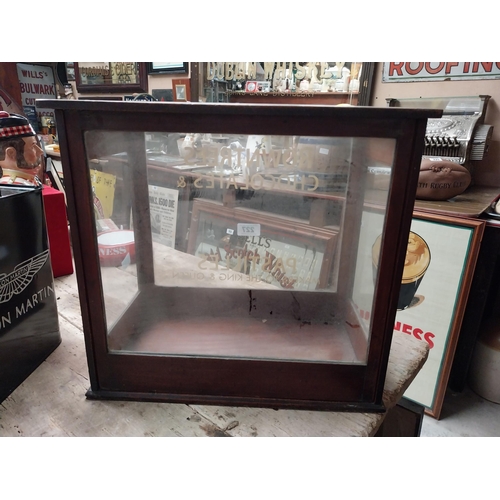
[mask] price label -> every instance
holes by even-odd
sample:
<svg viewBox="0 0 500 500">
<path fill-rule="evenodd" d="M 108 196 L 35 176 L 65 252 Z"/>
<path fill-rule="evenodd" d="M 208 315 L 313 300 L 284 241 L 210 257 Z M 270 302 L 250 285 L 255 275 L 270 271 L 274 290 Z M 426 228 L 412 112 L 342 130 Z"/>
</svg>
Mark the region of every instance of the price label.
<svg viewBox="0 0 500 500">
<path fill-rule="evenodd" d="M 237 235 L 240 236 L 260 236 L 260 224 L 241 223 L 237 223 Z"/>
</svg>

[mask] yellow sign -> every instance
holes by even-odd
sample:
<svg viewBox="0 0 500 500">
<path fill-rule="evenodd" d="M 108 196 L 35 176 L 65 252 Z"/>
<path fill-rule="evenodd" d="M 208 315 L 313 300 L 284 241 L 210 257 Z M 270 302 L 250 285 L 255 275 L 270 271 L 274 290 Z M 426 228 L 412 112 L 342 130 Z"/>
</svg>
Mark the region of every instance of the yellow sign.
<svg viewBox="0 0 500 500">
<path fill-rule="evenodd" d="M 95 197 L 100 203 L 102 210 L 102 218 L 111 218 L 113 211 L 114 196 L 116 180 L 116 176 L 95 170 L 90 170 L 91 178 L 91 182 Z"/>
</svg>

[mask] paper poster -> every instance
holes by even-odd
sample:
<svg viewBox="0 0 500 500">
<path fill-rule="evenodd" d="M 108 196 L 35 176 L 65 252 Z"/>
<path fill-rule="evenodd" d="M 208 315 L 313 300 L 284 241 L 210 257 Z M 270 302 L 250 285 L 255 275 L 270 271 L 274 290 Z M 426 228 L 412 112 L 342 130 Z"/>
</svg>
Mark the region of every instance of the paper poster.
<svg viewBox="0 0 500 500">
<path fill-rule="evenodd" d="M 91 178 L 91 182 L 94 194 L 94 203 L 96 212 L 99 216 L 97 217 L 98 219 L 109 218 L 113 215 L 113 209 L 115 189 L 116 180 L 116 176 L 96 170 L 90 170 Z"/>
<path fill-rule="evenodd" d="M 178 202 L 178 190 L 159 186 L 149 185 L 149 200 L 150 206 L 151 224 L 153 239 L 171 248 L 175 248 L 176 227 Z"/>
</svg>

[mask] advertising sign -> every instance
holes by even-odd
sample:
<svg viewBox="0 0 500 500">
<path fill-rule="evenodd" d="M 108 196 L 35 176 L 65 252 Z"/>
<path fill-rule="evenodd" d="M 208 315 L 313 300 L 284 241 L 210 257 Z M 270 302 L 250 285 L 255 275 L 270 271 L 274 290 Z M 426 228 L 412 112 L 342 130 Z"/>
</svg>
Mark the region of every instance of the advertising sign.
<svg viewBox="0 0 500 500">
<path fill-rule="evenodd" d="M 384 62 L 382 82 L 406 82 L 429 81 L 460 80 L 487 79 L 493 79 L 500 78 L 500 62 Z"/>
<path fill-rule="evenodd" d="M 48 99 L 57 97 L 57 93 L 53 69 L 49 66 L 18 63 L 17 67 L 22 99 L 23 110 L 36 132 L 40 132 L 38 123 L 42 123 L 42 117 L 45 117 L 55 123 L 55 115 L 53 110 L 47 109 L 37 109 L 35 105 L 36 99 Z"/>
<path fill-rule="evenodd" d="M 241 209 L 233 210 L 212 202 L 207 202 L 197 199 L 194 204 L 191 229 L 189 236 L 188 252 L 200 258 L 198 269 L 209 273 L 214 270 L 225 269 L 247 275 L 249 282 L 265 282 L 287 290 L 314 290 L 327 288 L 332 279 L 332 256 L 336 243 L 337 233 L 331 230 L 315 228 L 267 215 L 263 216 L 252 211 Z"/>
<path fill-rule="evenodd" d="M 415 379 L 406 391 L 404 396 L 424 406 L 428 414 L 439 418 L 472 278 L 484 225 L 483 221 L 414 213 L 409 238 L 394 330 L 402 332 L 428 343 L 430 349 L 428 359 Z M 368 229 L 363 236 L 373 242 L 370 253 L 366 250 L 357 256 L 364 261 L 365 272 L 357 276 L 354 299 L 361 312 L 361 317 L 369 320 L 371 309 L 370 294 L 362 292 L 373 289 L 374 274 L 368 272 L 377 261 L 378 234 L 368 234 Z M 376 212 L 364 212 L 363 228 L 380 227 L 376 220 L 383 216 Z M 368 248 L 367 244 L 359 248 Z"/>
<path fill-rule="evenodd" d="M 112 216 L 113 212 L 115 189 L 116 181 L 116 176 L 96 170 L 90 170 L 91 178 L 91 182 L 94 195 L 94 202 L 96 214 L 96 218 L 99 219 L 108 218 Z"/>
</svg>

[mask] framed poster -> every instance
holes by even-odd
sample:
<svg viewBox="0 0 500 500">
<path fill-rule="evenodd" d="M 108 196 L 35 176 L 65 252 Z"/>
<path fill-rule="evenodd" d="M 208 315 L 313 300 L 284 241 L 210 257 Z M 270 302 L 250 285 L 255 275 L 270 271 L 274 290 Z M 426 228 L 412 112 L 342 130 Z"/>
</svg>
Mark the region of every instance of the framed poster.
<svg viewBox="0 0 500 500">
<path fill-rule="evenodd" d="M 77 90 L 82 93 L 89 92 L 97 93 L 101 92 L 110 93 L 147 92 L 148 83 L 147 85 L 146 63 L 132 62 L 94 62 L 78 63 L 74 62 L 75 77 Z"/>
<path fill-rule="evenodd" d="M 401 307 L 396 316 L 395 329 L 426 341 L 430 348 L 428 359 L 420 372 L 405 393 L 405 397 L 424 406 L 427 414 L 439 419 L 472 280 L 485 224 L 482 220 L 440 216 L 415 212 L 411 228 L 407 257 L 417 261 L 419 251 L 424 265 L 418 271 L 417 264 L 412 264 L 416 272 L 405 277 L 409 283 L 416 279 L 409 287 L 414 289 L 406 300 L 402 299 L 404 284 L 400 296 Z M 425 253 L 429 253 L 429 263 L 425 262 Z"/>
<path fill-rule="evenodd" d="M 248 275 L 249 281 L 264 282 L 289 290 L 311 290 L 328 288 L 331 280 L 333 257 L 337 240 L 337 231 L 318 228 L 284 218 L 239 208 L 228 208 L 219 203 L 196 198 L 193 203 L 193 209 L 188 244 L 188 252 L 200 258 L 199 268 L 206 271 L 226 269 Z"/>
<path fill-rule="evenodd" d="M 423 406 L 427 414 L 439 419 L 462 321 L 473 276 L 485 224 L 483 220 L 444 216 L 414 211 L 400 293 L 394 329 L 428 343 L 430 349 L 427 361 L 403 396 Z M 358 255 L 364 262 L 364 272 L 357 273 L 355 281 L 354 298 L 363 318 L 370 318 L 371 304 L 367 299 L 366 290 L 373 289 L 376 272 L 377 253 L 379 238 L 370 228 L 378 226 L 373 220 L 383 215 L 375 210 L 364 212 L 361 238 L 372 244 L 360 244 L 360 248 L 371 248 L 371 252 Z"/>
</svg>

